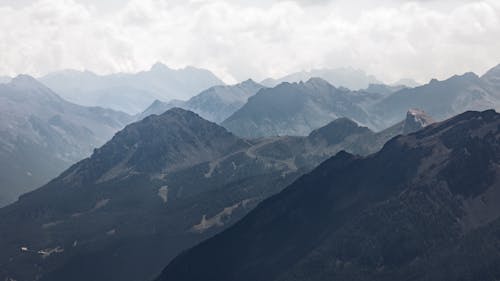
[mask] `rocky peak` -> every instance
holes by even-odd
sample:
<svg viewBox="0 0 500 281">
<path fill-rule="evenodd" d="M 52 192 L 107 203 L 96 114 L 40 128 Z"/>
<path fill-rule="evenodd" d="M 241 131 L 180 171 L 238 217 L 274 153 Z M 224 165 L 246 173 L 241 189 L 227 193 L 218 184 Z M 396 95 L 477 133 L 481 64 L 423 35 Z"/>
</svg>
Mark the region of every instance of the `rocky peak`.
<svg viewBox="0 0 500 281">
<path fill-rule="evenodd" d="M 407 113 L 406 118 L 404 122 L 403 129 L 403 134 L 408 134 L 419 130 L 433 123 L 435 121 L 422 110 L 418 109 L 410 109 Z"/>
</svg>

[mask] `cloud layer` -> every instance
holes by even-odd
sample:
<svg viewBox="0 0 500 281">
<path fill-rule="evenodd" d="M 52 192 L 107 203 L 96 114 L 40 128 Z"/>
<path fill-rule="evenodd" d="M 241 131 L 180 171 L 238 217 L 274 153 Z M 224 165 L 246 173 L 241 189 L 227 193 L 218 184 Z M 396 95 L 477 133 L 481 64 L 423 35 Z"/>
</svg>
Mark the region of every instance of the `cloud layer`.
<svg viewBox="0 0 500 281">
<path fill-rule="evenodd" d="M 423 1 L 385 0 L 377 1 L 315 0 L 275 1 L 253 0 L 149 0 L 107 1 L 89 0 L 85 1 L 63 0 L 0 0 L 0 74 L 14 75 L 21 72 L 39 75 L 64 68 L 87 69 L 101 73 L 138 71 L 147 68 L 156 61 L 162 61 L 172 67 L 195 66 L 208 68 L 230 83 L 250 77 L 257 79 L 280 76 L 295 71 L 316 68 L 352 67 L 362 69 L 388 82 L 410 76 L 423 82 L 433 77 L 444 78 L 450 75 L 471 70 L 480 73 L 500 62 L 500 5 L 496 0 L 469 1 L 465 0 Z"/>
</svg>

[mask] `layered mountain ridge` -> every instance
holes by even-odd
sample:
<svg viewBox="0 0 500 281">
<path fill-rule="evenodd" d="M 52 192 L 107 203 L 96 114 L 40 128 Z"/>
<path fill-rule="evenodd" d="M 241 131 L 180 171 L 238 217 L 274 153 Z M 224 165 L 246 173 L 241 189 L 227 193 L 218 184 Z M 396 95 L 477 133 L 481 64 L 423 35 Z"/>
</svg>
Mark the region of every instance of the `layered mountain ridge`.
<svg viewBox="0 0 500 281">
<path fill-rule="evenodd" d="M 494 280 L 499 278 L 500 257 L 499 252 L 500 214 L 499 203 L 500 185 L 498 181 L 500 174 L 500 115 L 492 110 L 481 112 L 467 112 L 440 123 L 435 123 L 415 133 L 397 137 L 386 143 L 381 151 L 364 158 L 341 152 L 295 182 L 280 193 L 266 200 L 233 227 L 185 252 L 172 261 L 157 280 L 161 281 L 218 280 L 324 280 L 328 279 L 351 280 L 400 280 L 410 278 L 414 280 Z M 218 258 L 211 258 L 215 251 Z"/>
<path fill-rule="evenodd" d="M 46 185 L 21 197 L 19 201 L 0 210 L 0 248 L 0 279 L 31 280 L 36 277 L 40 280 L 121 280 L 146 280 L 154 278 L 169 261 L 182 251 L 220 232 L 244 216 L 260 202 L 279 191 L 301 175 L 309 171 L 324 160 L 342 150 L 364 155 L 375 152 L 385 141 L 402 131 L 395 130 L 381 134 L 372 132 L 347 119 L 339 119 L 305 137 L 279 137 L 248 140 L 240 139 L 214 123 L 206 121 L 197 114 L 175 107 L 161 115 L 153 115 L 128 126 L 117 134 L 106 144 L 95 151 L 91 157 L 77 163 Z"/>
</svg>

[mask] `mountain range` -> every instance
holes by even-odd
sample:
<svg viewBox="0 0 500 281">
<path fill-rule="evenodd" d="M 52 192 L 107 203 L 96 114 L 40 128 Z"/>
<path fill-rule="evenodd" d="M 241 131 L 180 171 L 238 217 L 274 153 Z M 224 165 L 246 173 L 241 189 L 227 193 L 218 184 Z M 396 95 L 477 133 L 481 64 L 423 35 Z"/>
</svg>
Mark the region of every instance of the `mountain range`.
<svg viewBox="0 0 500 281">
<path fill-rule="evenodd" d="M 342 150 L 364 155 L 377 151 L 387 139 L 402 133 L 406 123 L 416 120 L 430 120 L 424 114 L 416 111 L 408 113 L 407 120 L 382 133 L 375 133 L 346 118 L 338 119 L 304 137 L 281 137 L 254 139 L 241 139 L 217 124 L 205 120 L 195 113 L 175 107 L 160 115 L 152 115 L 123 129 L 89 158 L 82 160 L 42 187 L 20 197 L 19 201 L 0 210 L 0 280 L 34 280 L 107 280 L 150 280 L 159 274 L 163 267 L 180 252 L 220 232 L 239 220 L 263 200 L 275 194 L 326 159 Z"/>
<path fill-rule="evenodd" d="M 500 115 L 492 110 L 481 112 L 466 112 L 443 122 L 430 125 L 418 132 L 393 138 L 377 153 L 362 158 L 342 151 L 297 180 L 280 193 L 264 201 L 244 218 L 230 228 L 180 255 L 169 264 L 156 281 L 251 280 L 311 280 L 417 280 L 498 280 L 500 276 L 500 134 Z"/>
<path fill-rule="evenodd" d="M 315 73 L 332 81 L 328 71 L 306 72 L 287 77 L 301 82 L 266 81 L 267 87 L 250 80 L 227 86 L 208 72 L 192 68 L 174 70 L 157 63 L 151 70 L 135 74 L 96 75 L 89 72 L 66 71 L 43 77 L 69 95 L 112 107 L 127 108 L 134 116 L 116 110 L 72 104 L 30 76 L 0 79 L 0 206 L 13 203 L 0 209 L 0 280 L 32 281 L 89 280 L 99 281 L 172 280 L 368 280 L 495 280 L 500 278 L 498 249 L 500 228 L 499 189 L 499 146 L 500 115 L 493 110 L 461 113 L 467 110 L 498 108 L 500 104 L 500 65 L 481 76 L 469 73 L 411 88 L 401 85 L 385 85 L 358 71 L 351 75 L 367 78 L 361 88 L 336 86 L 321 78 L 308 78 Z"/>
<path fill-rule="evenodd" d="M 121 73 L 106 75 L 98 75 L 89 71 L 67 70 L 51 73 L 38 79 L 65 99 L 74 103 L 87 106 L 99 106 L 123 111 L 133 115 L 141 112 L 156 99 L 166 101 L 177 99 L 185 100 L 212 86 L 225 84 L 208 70 L 191 67 L 176 70 L 172 69 L 161 63 L 157 63 L 149 70 L 136 73 Z"/>
<path fill-rule="evenodd" d="M 0 84 L 0 167 L 0 206 L 15 201 L 19 195 L 40 186 L 56 176 L 74 163 L 90 155 L 93 149 L 100 146 L 110 139 L 115 132 L 123 128 L 133 118 L 127 114 L 97 107 L 84 107 L 67 102 L 30 76 L 20 75 L 7 84 Z"/>
<path fill-rule="evenodd" d="M 221 123 L 226 128 L 237 135 L 244 137 L 259 137 L 281 135 L 307 135 L 313 130 L 324 125 L 334 118 L 346 117 L 355 121 L 376 131 L 382 130 L 400 121 L 401 116 L 411 108 L 418 108 L 423 110 L 439 122 L 468 110 L 483 110 L 500 107 L 500 66 L 496 66 L 480 77 L 473 73 L 468 73 L 454 76 L 442 81 L 434 79 L 427 84 L 413 88 L 409 88 L 401 86 L 391 86 L 380 84 L 370 84 L 365 90 L 353 91 L 343 88 L 336 88 L 325 80 L 320 78 L 312 78 L 305 82 L 293 83 L 284 82 L 273 88 L 264 89 L 249 99 L 247 103 Z"/>
<path fill-rule="evenodd" d="M 220 123 L 240 108 L 247 102 L 248 98 L 254 95 L 264 87 L 250 79 L 235 85 L 221 85 L 212 87 L 202 92 L 186 101 L 174 100 L 175 101 L 163 102 L 157 100 L 152 104 L 143 112 L 139 115 L 137 119 L 140 120 L 152 114 L 161 114 L 171 108 L 178 107 L 186 109 L 195 112 L 205 119 L 216 123 Z"/>
</svg>

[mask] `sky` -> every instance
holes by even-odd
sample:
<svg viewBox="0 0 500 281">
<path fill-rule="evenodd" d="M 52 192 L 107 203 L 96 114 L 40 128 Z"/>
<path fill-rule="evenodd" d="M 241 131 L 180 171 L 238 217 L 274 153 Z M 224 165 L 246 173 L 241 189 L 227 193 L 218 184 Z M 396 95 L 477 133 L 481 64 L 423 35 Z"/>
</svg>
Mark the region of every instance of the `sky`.
<svg viewBox="0 0 500 281">
<path fill-rule="evenodd" d="M 62 69 L 88 70 L 101 74 L 120 72 L 135 72 L 148 69 L 156 62 L 160 61 L 173 68 L 193 66 L 209 69 L 228 83 L 252 78 L 259 81 L 268 77 L 280 77 L 293 72 L 318 68 L 350 67 L 363 70 L 388 83 L 404 78 L 412 78 L 422 83 L 434 78 L 443 79 L 452 75 L 472 71 L 480 74 L 500 63 L 500 0 L 494 0 L 282 0 L 4 0 L 0 0 L 0 75 L 12 76 L 23 73 L 39 76 Z"/>
</svg>

